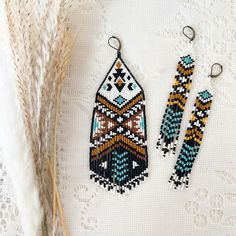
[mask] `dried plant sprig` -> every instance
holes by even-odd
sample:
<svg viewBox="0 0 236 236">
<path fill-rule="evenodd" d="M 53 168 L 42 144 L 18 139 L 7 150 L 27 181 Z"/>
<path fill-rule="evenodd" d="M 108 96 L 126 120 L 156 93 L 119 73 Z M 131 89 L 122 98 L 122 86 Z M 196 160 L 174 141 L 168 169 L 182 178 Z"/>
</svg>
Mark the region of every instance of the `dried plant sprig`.
<svg viewBox="0 0 236 236">
<path fill-rule="evenodd" d="M 68 26 L 68 18 L 70 9 L 72 4 L 72 0 L 63 0 L 57 1 L 47 0 L 43 11 L 37 11 L 37 1 L 20 0 L 5 0 L 5 5 L 10 39 L 10 43 L 16 76 L 16 82 L 18 86 L 18 96 L 21 104 L 25 126 L 25 132 L 31 146 L 31 152 L 35 165 L 35 169 L 37 176 L 41 202 L 44 212 L 44 218 L 41 231 L 43 235 L 51 235 L 56 233 L 57 222 L 60 222 L 63 229 L 64 235 L 68 236 L 68 230 L 65 221 L 64 213 L 62 208 L 60 202 L 56 178 L 57 140 L 57 129 L 60 110 L 60 101 L 61 87 L 66 75 L 67 70 L 70 59 L 72 43 Z M 60 221 L 56 218 L 59 214 Z M 49 175 L 48 168 L 51 170 Z"/>
<path fill-rule="evenodd" d="M 70 33 L 68 29 L 65 29 L 64 33 L 59 46 L 60 49 L 57 56 L 56 55 L 57 61 L 55 64 L 54 71 L 54 73 L 58 75 L 58 83 L 56 89 L 56 107 L 54 117 L 55 123 L 54 121 L 53 139 L 52 144 L 53 142 L 53 170 L 54 174 L 53 195 L 53 219 L 55 222 L 56 210 L 56 195 L 57 193 L 56 188 L 57 190 L 56 181 L 56 167 L 57 159 L 56 161 L 57 155 L 57 133 L 59 110 L 60 110 L 59 105 L 61 92 L 62 84 L 66 76 L 65 74 L 67 70 L 71 55 L 71 50 L 72 46 L 71 42 Z M 64 58 L 61 61 L 60 58 Z"/>
<path fill-rule="evenodd" d="M 17 23 L 19 19 L 18 15 L 16 11 L 14 13 L 14 8 L 12 3 L 11 0 L 6 0 L 5 3 L 6 13 L 8 22 L 8 26 L 10 38 L 10 43 L 13 56 L 13 60 L 17 78 L 17 82 L 19 90 L 19 93 L 22 100 L 21 103 L 23 112 L 26 119 L 24 119 L 25 124 L 27 128 L 28 134 L 29 137 L 32 130 L 28 115 L 28 111 L 30 106 L 29 103 L 28 99 L 23 95 L 27 93 L 27 89 L 26 87 L 22 82 L 22 78 L 26 77 L 22 70 L 24 67 L 22 58 L 25 53 L 22 50 L 22 39 L 18 36 L 20 36 L 19 32 L 20 32 L 19 24 Z"/>
</svg>

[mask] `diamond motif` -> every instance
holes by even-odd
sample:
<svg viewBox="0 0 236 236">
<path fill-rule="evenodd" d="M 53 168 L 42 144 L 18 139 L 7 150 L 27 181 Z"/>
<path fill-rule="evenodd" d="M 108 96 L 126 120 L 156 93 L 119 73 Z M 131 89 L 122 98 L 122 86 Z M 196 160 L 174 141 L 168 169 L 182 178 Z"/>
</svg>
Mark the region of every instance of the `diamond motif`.
<svg viewBox="0 0 236 236">
<path fill-rule="evenodd" d="M 121 92 L 125 85 L 125 82 L 120 78 L 116 81 L 115 85 L 119 92 Z"/>
<path fill-rule="evenodd" d="M 211 97 L 211 94 L 206 90 L 204 91 L 199 95 L 204 99 L 208 99 L 207 98 Z"/>
<path fill-rule="evenodd" d="M 116 67 L 119 69 L 121 66 L 122 65 L 120 61 L 119 60 L 116 64 Z"/>
<path fill-rule="evenodd" d="M 127 99 L 123 98 L 120 94 L 119 96 L 114 99 L 114 100 L 118 105 L 122 105 L 126 100 Z"/>
<path fill-rule="evenodd" d="M 193 61 L 190 55 L 186 56 L 182 58 L 185 64 L 186 62 L 187 65 L 192 63 Z"/>
</svg>

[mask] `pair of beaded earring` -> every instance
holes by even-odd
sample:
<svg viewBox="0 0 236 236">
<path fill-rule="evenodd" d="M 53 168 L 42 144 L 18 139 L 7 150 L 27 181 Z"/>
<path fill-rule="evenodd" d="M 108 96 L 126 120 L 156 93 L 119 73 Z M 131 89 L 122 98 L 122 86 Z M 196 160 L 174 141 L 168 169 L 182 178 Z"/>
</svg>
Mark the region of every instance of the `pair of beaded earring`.
<svg viewBox="0 0 236 236">
<path fill-rule="evenodd" d="M 180 59 L 177 66 L 177 70 L 168 100 L 166 109 L 164 113 L 160 130 L 160 134 L 157 143 L 157 149 L 160 149 L 162 157 L 171 156 L 175 154 L 184 110 L 191 87 L 194 67 L 194 62 L 195 58 L 192 43 L 195 37 L 195 32 L 192 27 L 186 25 L 183 29 L 183 33 L 190 41 L 189 46 L 184 54 Z M 211 78 L 216 78 L 222 73 L 223 67 L 218 63 L 214 63 L 211 68 L 211 72 L 207 79 L 198 93 L 194 104 L 189 122 L 181 149 L 169 181 L 171 188 L 177 189 L 188 188 L 190 175 L 191 171 L 202 141 L 204 131 L 209 114 L 213 98 L 213 91 L 211 83 Z M 216 66 L 220 67 L 219 73 L 215 74 L 213 71 Z M 188 29 L 191 31 L 191 37 L 184 31 Z"/>
</svg>

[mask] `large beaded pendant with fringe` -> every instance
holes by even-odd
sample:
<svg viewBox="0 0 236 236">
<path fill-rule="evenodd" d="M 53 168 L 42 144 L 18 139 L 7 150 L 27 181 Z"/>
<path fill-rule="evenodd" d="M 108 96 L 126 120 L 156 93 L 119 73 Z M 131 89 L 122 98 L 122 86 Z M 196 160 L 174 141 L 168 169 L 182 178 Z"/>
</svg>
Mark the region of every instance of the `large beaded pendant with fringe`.
<svg viewBox="0 0 236 236">
<path fill-rule="evenodd" d="M 109 191 L 113 191 L 119 194 L 123 194 L 139 185 L 148 175 L 148 160 L 146 134 L 145 103 L 144 92 L 140 85 L 136 80 L 122 59 L 119 46 L 117 50 L 117 57 L 99 88 L 96 95 L 91 128 L 90 145 L 90 178 L 101 186 L 105 188 Z M 113 36 L 109 39 L 116 39 L 120 43 L 119 39 Z"/>
</svg>

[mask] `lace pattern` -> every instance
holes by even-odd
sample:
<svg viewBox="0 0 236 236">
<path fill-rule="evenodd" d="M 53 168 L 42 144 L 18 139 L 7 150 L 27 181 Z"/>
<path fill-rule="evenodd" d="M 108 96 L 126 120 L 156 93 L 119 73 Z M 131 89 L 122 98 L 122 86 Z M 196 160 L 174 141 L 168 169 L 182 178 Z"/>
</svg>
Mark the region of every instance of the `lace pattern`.
<svg viewBox="0 0 236 236">
<path fill-rule="evenodd" d="M 71 22 L 74 31 L 78 34 L 68 80 L 65 83 L 62 96 L 60 122 L 58 132 L 59 137 L 58 178 L 61 195 L 71 235 L 95 236 L 108 235 L 114 236 L 137 235 L 155 236 L 160 235 L 189 236 L 199 235 L 236 236 L 236 168 L 235 152 L 236 124 L 232 117 L 236 117 L 236 46 L 236 2 L 232 0 L 225 1 L 217 0 L 140 1 L 78 0 L 75 4 Z M 123 42 L 123 56 L 137 80 L 142 84 L 146 95 L 146 110 L 148 134 L 150 178 L 123 201 L 101 189 L 89 181 L 89 136 L 93 105 L 96 91 L 111 63 L 114 57 L 114 51 L 107 46 L 107 38 L 116 34 Z M 191 186 L 188 190 L 178 193 L 169 189 L 168 179 L 175 162 L 175 158 L 161 159 L 156 150 L 155 143 L 159 133 L 159 128 L 179 55 L 187 45 L 181 30 L 184 25 L 192 25 L 196 32 L 194 47 L 196 55 L 196 65 L 193 80 L 193 90 L 186 105 L 179 142 L 182 142 L 194 99 L 200 86 L 208 74 L 211 63 L 218 62 L 224 65 L 224 73 L 213 82 L 215 98 L 205 135 L 191 178 Z M 0 234 L 4 236 L 23 235 L 11 185 L 1 156 L 0 163 Z"/>
</svg>

